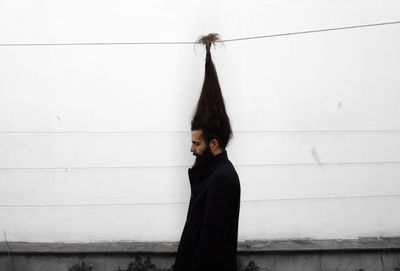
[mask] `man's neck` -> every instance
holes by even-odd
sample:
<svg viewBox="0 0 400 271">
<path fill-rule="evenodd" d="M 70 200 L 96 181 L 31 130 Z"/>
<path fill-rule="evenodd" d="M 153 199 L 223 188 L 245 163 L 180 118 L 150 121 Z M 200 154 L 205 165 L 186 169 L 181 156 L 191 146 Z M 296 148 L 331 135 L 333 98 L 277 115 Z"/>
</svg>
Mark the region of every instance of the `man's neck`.
<svg viewBox="0 0 400 271">
<path fill-rule="evenodd" d="M 214 156 L 216 156 L 224 151 L 220 148 L 216 149 L 218 150 L 212 151 L 212 152 Z"/>
</svg>

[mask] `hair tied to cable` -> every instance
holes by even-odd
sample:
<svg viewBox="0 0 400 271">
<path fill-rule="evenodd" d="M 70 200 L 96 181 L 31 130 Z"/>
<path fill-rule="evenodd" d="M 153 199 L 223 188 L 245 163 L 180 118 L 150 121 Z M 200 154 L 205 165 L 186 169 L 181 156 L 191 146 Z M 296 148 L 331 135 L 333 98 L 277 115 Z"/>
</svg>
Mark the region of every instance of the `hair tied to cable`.
<svg viewBox="0 0 400 271">
<path fill-rule="evenodd" d="M 211 34 L 200 36 L 196 43 L 202 44 L 206 46 L 206 49 L 208 53 L 212 44 L 216 45 L 216 42 L 221 42 L 220 35 L 216 33 L 209 33 Z"/>
</svg>

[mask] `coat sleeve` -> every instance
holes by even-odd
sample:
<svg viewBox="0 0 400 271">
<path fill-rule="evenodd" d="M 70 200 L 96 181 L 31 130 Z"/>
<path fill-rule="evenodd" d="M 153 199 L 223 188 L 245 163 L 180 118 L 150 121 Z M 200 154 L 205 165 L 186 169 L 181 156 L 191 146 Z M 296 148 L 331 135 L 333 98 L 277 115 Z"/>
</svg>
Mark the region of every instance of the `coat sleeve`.
<svg viewBox="0 0 400 271">
<path fill-rule="evenodd" d="M 224 176 L 217 176 L 212 182 L 207 192 L 204 218 L 198 242 L 194 252 L 191 271 L 212 271 L 217 270 L 224 252 L 224 243 L 228 242 L 233 221 L 234 205 L 237 193 L 237 188 L 233 182 Z"/>
</svg>

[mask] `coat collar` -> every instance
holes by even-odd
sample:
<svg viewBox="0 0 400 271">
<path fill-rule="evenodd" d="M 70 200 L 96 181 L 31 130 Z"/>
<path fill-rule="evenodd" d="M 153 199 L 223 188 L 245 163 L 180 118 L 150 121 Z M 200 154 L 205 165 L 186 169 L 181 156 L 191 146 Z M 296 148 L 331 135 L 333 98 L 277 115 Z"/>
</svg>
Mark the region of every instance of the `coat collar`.
<svg viewBox="0 0 400 271">
<path fill-rule="evenodd" d="M 195 170 L 200 170 L 200 171 L 205 169 L 214 165 L 217 161 L 226 160 L 228 159 L 226 150 L 222 151 L 222 152 L 215 156 L 204 164 L 204 165 L 197 167 L 193 167 L 190 169 Z"/>
<path fill-rule="evenodd" d="M 206 177 L 206 176 L 212 172 L 213 172 L 217 165 L 221 161 L 228 160 L 226 149 L 219 154 L 213 157 L 211 160 L 207 162 L 203 165 L 199 167 L 195 167 L 189 168 L 188 172 L 189 178 L 191 185 L 193 185 L 195 181 L 197 184 L 197 180 L 200 181 Z"/>
</svg>

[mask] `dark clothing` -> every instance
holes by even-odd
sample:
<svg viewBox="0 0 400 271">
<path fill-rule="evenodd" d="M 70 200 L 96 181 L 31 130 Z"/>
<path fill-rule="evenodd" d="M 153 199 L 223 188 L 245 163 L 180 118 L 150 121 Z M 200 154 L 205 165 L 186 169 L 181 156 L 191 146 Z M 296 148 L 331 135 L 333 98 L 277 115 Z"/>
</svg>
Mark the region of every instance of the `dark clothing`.
<svg viewBox="0 0 400 271">
<path fill-rule="evenodd" d="M 237 246 L 238 224 L 240 201 L 240 184 L 238 176 L 232 164 L 228 159 L 226 150 L 214 157 L 209 161 L 200 167 L 194 167 L 189 170 L 189 176 L 191 188 L 191 195 L 187 217 L 177 253 L 173 271 L 237 271 Z"/>
</svg>

